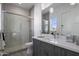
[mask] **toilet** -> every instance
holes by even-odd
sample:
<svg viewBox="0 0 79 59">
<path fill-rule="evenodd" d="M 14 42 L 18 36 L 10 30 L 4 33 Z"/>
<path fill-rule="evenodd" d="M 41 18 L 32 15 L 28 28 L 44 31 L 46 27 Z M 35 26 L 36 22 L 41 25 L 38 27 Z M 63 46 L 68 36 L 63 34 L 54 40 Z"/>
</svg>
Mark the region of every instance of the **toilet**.
<svg viewBox="0 0 79 59">
<path fill-rule="evenodd" d="M 33 44 L 33 42 L 30 42 L 25 44 L 27 48 L 27 51 L 26 52 L 27 56 L 32 56 L 33 52 L 32 48 Z"/>
</svg>

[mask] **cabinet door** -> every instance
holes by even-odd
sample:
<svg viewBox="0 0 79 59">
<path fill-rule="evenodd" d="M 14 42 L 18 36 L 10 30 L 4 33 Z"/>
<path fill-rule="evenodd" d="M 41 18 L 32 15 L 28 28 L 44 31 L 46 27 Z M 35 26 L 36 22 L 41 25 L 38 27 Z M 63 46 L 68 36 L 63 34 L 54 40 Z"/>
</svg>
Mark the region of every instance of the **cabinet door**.
<svg viewBox="0 0 79 59">
<path fill-rule="evenodd" d="M 38 56 L 54 56 L 55 55 L 55 51 L 54 53 L 55 50 L 54 48 L 55 46 L 54 45 L 43 42 L 35 39 L 33 39 L 33 55 Z M 57 54 L 58 54 L 58 53 L 57 52 Z"/>
<path fill-rule="evenodd" d="M 33 55 L 36 56 L 39 54 L 39 41 L 35 39 L 33 39 Z"/>
<path fill-rule="evenodd" d="M 40 45 L 42 53 L 41 54 L 41 55 L 46 56 L 50 56 L 54 55 L 54 46 L 51 44 L 44 42 L 40 41 Z"/>
<path fill-rule="evenodd" d="M 54 55 L 57 56 L 66 56 L 66 52 L 65 49 L 57 46 L 54 47 L 55 51 L 54 49 Z"/>
<path fill-rule="evenodd" d="M 62 48 L 61 47 L 61 52 L 60 56 L 67 56 L 67 54 L 66 49 Z"/>
<path fill-rule="evenodd" d="M 67 56 L 79 56 L 79 53 L 74 52 L 69 50 L 66 50 Z"/>
<path fill-rule="evenodd" d="M 54 47 L 56 46 L 50 44 L 49 43 L 47 47 L 48 55 L 49 56 L 54 56 L 54 49 L 55 51 Z"/>
<path fill-rule="evenodd" d="M 54 49 L 54 54 L 55 56 L 59 56 L 61 51 L 59 47 L 55 46 Z"/>
<path fill-rule="evenodd" d="M 47 43 L 40 41 L 39 42 L 39 55 L 42 56 L 48 56 L 48 50 L 49 52 L 48 48 L 49 48 Z"/>
<path fill-rule="evenodd" d="M 39 51 L 39 56 L 48 56 L 48 50 L 47 52 L 46 48 L 43 47 L 45 46 L 41 46 L 39 50 L 40 52 Z"/>
</svg>

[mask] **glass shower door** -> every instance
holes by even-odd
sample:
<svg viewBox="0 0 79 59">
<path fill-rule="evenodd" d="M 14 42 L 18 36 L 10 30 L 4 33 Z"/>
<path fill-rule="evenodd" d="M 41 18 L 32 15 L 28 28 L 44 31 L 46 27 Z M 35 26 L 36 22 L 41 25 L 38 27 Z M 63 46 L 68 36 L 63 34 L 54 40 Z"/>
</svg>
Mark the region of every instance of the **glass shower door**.
<svg viewBox="0 0 79 59">
<path fill-rule="evenodd" d="M 28 19 L 22 16 L 20 16 L 12 14 L 4 13 L 4 29 L 5 37 L 6 47 L 10 48 L 13 47 L 23 45 L 29 41 L 29 24 Z"/>
</svg>

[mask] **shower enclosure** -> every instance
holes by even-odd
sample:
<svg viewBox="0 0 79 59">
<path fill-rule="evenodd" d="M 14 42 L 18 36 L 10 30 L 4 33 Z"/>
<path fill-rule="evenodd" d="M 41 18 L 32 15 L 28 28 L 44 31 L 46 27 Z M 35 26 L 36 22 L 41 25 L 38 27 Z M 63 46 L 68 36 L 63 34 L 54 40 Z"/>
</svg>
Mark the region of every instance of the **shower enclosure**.
<svg viewBox="0 0 79 59">
<path fill-rule="evenodd" d="M 18 49 L 18 46 L 20 48 L 26 44 L 27 43 L 31 41 L 29 37 L 31 37 L 30 34 L 30 30 L 29 30 L 31 26 L 30 25 L 30 19 L 29 19 L 26 17 L 20 15 L 7 12 L 2 12 L 2 17 L 3 15 L 2 19 L 3 17 L 3 31 L 5 35 L 5 42 L 6 46 L 5 44 L 5 50 L 6 50 L 10 48 L 14 48 Z"/>
</svg>

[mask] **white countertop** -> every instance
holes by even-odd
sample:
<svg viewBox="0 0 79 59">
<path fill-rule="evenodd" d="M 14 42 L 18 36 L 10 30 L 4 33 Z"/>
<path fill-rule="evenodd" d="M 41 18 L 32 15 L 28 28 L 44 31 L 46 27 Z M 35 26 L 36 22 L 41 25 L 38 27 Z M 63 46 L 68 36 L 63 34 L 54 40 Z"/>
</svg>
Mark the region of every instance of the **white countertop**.
<svg viewBox="0 0 79 59">
<path fill-rule="evenodd" d="M 79 46 L 73 43 L 68 42 L 66 41 L 66 37 L 64 36 L 59 36 L 59 38 L 55 39 L 54 39 L 53 35 L 48 34 L 44 34 L 42 35 L 46 37 L 44 38 L 40 38 L 35 36 L 32 38 L 34 38 L 41 41 L 46 42 L 50 44 L 54 44 L 53 45 L 61 47 L 75 52 L 79 53 Z"/>
</svg>

